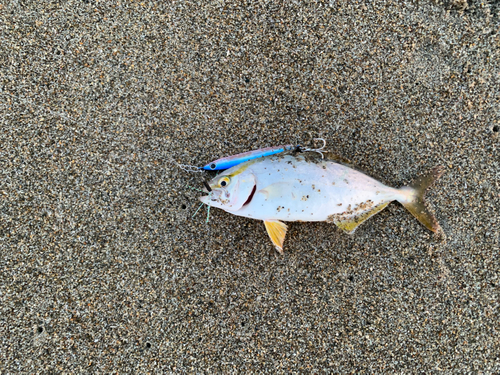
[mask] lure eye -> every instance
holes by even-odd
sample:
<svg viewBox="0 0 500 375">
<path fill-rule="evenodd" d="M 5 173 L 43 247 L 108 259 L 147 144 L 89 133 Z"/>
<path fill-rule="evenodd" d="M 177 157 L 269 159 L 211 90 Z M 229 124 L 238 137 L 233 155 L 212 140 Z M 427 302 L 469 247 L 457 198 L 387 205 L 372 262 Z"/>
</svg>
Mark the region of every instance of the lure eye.
<svg viewBox="0 0 500 375">
<path fill-rule="evenodd" d="M 220 179 L 218 183 L 220 187 L 226 187 L 230 182 L 230 178 L 226 176 Z"/>
<path fill-rule="evenodd" d="M 211 163 L 213 164 L 210 164 L 210 167 L 213 171 L 216 167 L 216 164 L 215 163 Z"/>
</svg>

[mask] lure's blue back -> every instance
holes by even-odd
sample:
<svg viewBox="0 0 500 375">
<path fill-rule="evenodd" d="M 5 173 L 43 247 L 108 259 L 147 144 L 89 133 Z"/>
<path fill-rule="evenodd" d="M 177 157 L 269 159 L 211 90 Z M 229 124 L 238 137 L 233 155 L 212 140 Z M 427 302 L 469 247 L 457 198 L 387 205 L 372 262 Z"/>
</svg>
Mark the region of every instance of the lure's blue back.
<svg viewBox="0 0 500 375">
<path fill-rule="evenodd" d="M 234 166 L 250 160 L 258 158 L 272 155 L 291 150 L 295 147 L 292 145 L 286 145 L 284 146 L 277 146 L 264 148 L 234 155 L 216 160 L 201 167 L 205 170 L 221 170 L 228 169 Z"/>
</svg>

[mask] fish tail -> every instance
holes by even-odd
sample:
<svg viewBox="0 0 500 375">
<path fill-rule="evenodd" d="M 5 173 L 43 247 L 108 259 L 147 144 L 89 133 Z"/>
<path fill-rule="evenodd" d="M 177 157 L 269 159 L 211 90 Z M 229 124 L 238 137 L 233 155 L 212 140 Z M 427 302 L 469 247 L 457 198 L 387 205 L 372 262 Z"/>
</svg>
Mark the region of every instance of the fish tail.
<svg viewBox="0 0 500 375">
<path fill-rule="evenodd" d="M 426 191 L 444 172 L 444 167 L 438 166 L 432 169 L 427 173 L 417 178 L 408 186 L 400 188 L 399 190 L 403 195 L 398 201 L 415 217 L 426 227 L 433 232 L 438 232 L 441 228 L 433 213 L 432 214 L 426 206 L 424 196 Z"/>
</svg>

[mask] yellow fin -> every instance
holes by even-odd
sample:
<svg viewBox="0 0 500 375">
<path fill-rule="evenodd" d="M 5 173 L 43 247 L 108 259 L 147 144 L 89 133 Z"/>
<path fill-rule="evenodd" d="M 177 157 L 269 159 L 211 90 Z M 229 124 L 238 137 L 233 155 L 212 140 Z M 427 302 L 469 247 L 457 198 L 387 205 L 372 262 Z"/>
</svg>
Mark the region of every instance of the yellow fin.
<svg viewBox="0 0 500 375">
<path fill-rule="evenodd" d="M 387 203 L 380 204 L 374 207 L 370 210 L 363 213 L 355 216 L 348 219 L 343 220 L 339 217 L 333 217 L 337 215 L 332 215 L 332 217 L 327 220 L 334 223 L 341 229 L 345 232 L 351 234 L 356 230 L 359 225 L 375 214 L 379 212 L 385 208 L 390 202 L 385 202 Z"/>
<path fill-rule="evenodd" d="M 283 249 L 283 245 L 284 239 L 286 235 L 287 229 L 287 225 L 280 221 L 276 220 L 265 220 L 264 223 L 267 231 L 273 243 L 278 251 L 282 253 Z"/>
<path fill-rule="evenodd" d="M 431 170 L 431 171 L 415 180 L 410 186 L 401 188 L 400 191 L 406 192 L 410 191 L 411 193 L 410 199 L 400 201 L 403 205 L 406 208 L 425 226 L 430 230 L 435 233 L 441 230 L 440 226 L 437 220 L 430 210 L 425 205 L 424 195 L 426 191 L 444 172 L 444 167 L 438 166 Z"/>
</svg>

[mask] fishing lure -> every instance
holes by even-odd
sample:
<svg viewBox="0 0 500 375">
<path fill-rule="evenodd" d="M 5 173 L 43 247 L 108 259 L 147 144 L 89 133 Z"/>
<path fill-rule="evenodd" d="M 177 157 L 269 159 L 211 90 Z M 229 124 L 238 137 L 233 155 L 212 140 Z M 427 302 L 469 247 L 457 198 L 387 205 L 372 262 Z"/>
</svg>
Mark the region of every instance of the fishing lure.
<svg viewBox="0 0 500 375">
<path fill-rule="evenodd" d="M 218 159 L 207 164 L 200 168 L 207 170 L 221 170 L 228 169 L 234 166 L 250 160 L 258 158 L 272 155 L 280 153 L 285 151 L 300 150 L 300 146 L 286 145 L 279 146 L 274 146 L 246 152 L 222 158 Z"/>
<path fill-rule="evenodd" d="M 296 146 L 292 145 L 287 145 L 273 146 L 237 154 L 221 158 L 208 163 L 202 167 L 198 167 L 184 164 L 177 163 L 178 166 L 184 170 L 190 172 L 201 172 L 204 170 L 208 171 L 228 169 L 247 161 L 255 159 L 273 155 L 287 151 L 308 152 L 316 152 L 320 154 L 323 159 L 323 152 L 327 142 L 321 138 L 314 138 L 314 140 L 320 140 L 323 142 L 323 146 L 319 148 L 306 148 L 299 145 Z"/>
</svg>

